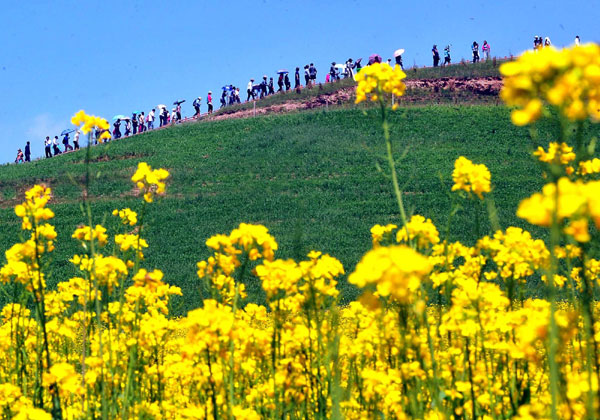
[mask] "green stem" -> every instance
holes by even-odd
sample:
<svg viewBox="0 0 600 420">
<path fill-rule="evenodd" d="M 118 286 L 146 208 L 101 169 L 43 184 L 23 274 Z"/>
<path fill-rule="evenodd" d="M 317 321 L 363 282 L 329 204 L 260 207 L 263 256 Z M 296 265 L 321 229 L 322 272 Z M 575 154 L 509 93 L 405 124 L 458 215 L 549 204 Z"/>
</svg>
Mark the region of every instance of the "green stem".
<svg viewBox="0 0 600 420">
<path fill-rule="evenodd" d="M 386 144 L 388 163 L 390 168 L 393 187 L 402 221 L 405 227 L 407 224 L 407 218 L 402 198 L 402 193 L 399 186 L 393 153 L 392 143 L 391 142 L 389 128 L 389 124 L 387 120 L 387 112 L 385 104 L 381 98 L 380 101 L 383 132 Z M 408 231 L 407 236 L 408 238 Z"/>
</svg>

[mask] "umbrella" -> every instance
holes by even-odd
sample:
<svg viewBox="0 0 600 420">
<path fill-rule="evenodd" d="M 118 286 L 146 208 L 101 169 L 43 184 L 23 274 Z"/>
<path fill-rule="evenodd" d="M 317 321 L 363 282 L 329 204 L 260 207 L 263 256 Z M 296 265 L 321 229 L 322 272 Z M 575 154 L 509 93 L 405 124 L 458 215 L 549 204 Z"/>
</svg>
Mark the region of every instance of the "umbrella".
<svg viewBox="0 0 600 420">
<path fill-rule="evenodd" d="M 67 129 L 63 130 L 60 134 L 62 136 L 63 136 L 70 133 L 76 131 L 73 129 Z"/>
<path fill-rule="evenodd" d="M 178 100 L 173 102 L 174 105 L 179 105 L 187 100 L 184 99 L 182 100 Z"/>
<path fill-rule="evenodd" d="M 157 107 L 160 108 L 167 108 L 166 105 L 162 104 L 158 104 Z"/>
<path fill-rule="evenodd" d="M 340 69 L 344 69 L 346 68 L 345 64 L 343 64 L 339 63 L 341 64 L 336 64 L 335 67 Z"/>
<path fill-rule="evenodd" d="M 113 118 L 113 120 L 123 119 L 127 117 L 126 116 L 121 114 L 117 115 L 116 114 Z"/>
<path fill-rule="evenodd" d="M 232 86 L 233 85 L 225 85 L 227 86 L 223 86 L 222 89 L 228 91 L 226 90 L 231 90 Z"/>
<path fill-rule="evenodd" d="M 401 49 L 397 49 L 394 53 L 394 58 L 395 58 L 402 55 L 405 51 L 405 49 L 399 48 Z"/>
<path fill-rule="evenodd" d="M 369 64 L 372 64 L 376 62 L 382 62 L 382 59 L 380 55 L 376 54 L 371 54 L 373 55 L 369 56 Z"/>
<path fill-rule="evenodd" d="M 277 71 L 277 74 L 283 74 L 288 73 L 290 72 L 285 69 L 281 69 Z"/>
<path fill-rule="evenodd" d="M 142 112 L 140 111 L 133 111 L 132 114 L 139 114 Z"/>
<path fill-rule="evenodd" d="M 124 117 L 122 118 L 121 119 L 121 120 L 125 121 L 129 121 L 132 119 L 129 117 Z"/>
<path fill-rule="evenodd" d="M 360 64 L 362 60 L 362 57 L 358 59 L 355 61 L 355 64 Z"/>
</svg>

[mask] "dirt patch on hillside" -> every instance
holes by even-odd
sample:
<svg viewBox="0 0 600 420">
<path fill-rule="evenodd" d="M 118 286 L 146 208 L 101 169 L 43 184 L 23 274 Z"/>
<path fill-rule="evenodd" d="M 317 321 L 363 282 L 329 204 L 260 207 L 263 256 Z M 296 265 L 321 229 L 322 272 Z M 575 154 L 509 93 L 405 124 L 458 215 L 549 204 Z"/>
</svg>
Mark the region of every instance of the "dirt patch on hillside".
<svg viewBox="0 0 600 420">
<path fill-rule="evenodd" d="M 420 101 L 430 99 L 435 101 L 436 95 L 441 92 L 451 92 L 468 93 L 479 96 L 497 96 L 502 86 L 502 81 L 500 77 L 487 77 L 474 79 L 445 77 L 447 78 L 431 79 L 407 80 L 405 82 L 408 90 L 406 99 L 410 102 L 410 90 L 431 91 L 432 95 L 428 98 L 421 95 Z M 328 93 L 324 93 L 303 101 L 289 101 L 285 103 L 263 107 L 259 106 L 255 109 L 246 109 L 225 113 L 210 117 L 210 120 L 220 120 L 236 118 L 244 118 L 261 115 L 286 113 L 294 111 L 312 109 L 334 105 L 340 105 L 354 100 L 355 92 L 355 87 L 347 87 Z"/>
<path fill-rule="evenodd" d="M 497 95 L 502 87 L 502 79 L 499 77 L 487 77 L 483 78 L 472 79 L 462 78 L 448 78 L 430 79 L 408 80 L 405 83 L 409 89 L 414 88 L 431 90 L 434 92 L 438 92 L 442 90 L 455 91 L 468 91 L 480 95 Z"/>
</svg>

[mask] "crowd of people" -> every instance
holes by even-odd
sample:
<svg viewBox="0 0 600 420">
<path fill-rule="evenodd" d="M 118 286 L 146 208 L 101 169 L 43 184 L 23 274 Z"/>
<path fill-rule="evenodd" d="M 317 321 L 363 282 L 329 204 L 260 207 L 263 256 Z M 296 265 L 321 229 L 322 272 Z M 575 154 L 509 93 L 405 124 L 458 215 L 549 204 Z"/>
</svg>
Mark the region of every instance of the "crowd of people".
<svg viewBox="0 0 600 420">
<path fill-rule="evenodd" d="M 118 115 L 113 118 L 113 127 L 111 131 L 111 139 L 118 139 L 155 129 L 155 122 L 157 115 L 159 120 L 158 128 L 179 123 L 184 121 L 181 104 L 185 102 L 184 99 L 175 101 L 170 113 L 167 106 L 162 104 L 150 110 L 146 115 L 144 111 L 133 112 L 131 116 Z M 247 94 L 246 101 L 261 99 L 280 92 L 286 92 L 292 90 L 292 85 L 288 70 L 282 69 L 277 72 L 277 91 L 274 85 L 274 78 L 263 74 L 261 82 L 256 83 L 254 78 L 250 79 L 247 86 Z M 79 149 L 80 130 L 66 130 L 61 134 L 64 150 L 61 151 L 58 135 L 51 139 L 48 135 L 44 141 L 45 157 L 50 158 L 59 154 Z M 325 83 L 335 82 L 347 78 L 353 78 L 355 74 L 360 71 L 362 58 L 356 59 L 349 58 L 344 64 L 333 62 L 325 76 Z M 220 102 L 221 108 L 236 104 L 241 103 L 240 88 L 230 84 L 222 87 Z M 318 71 L 313 62 L 303 67 L 304 87 L 310 87 L 316 84 Z M 24 150 L 18 149 L 16 163 L 29 162 L 31 158 L 31 145 L 28 140 Z M 535 36 L 533 46 L 535 50 L 551 45 L 550 37 Z M 386 62 L 391 65 L 398 65 L 404 70 L 402 58 L 404 50 L 400 49 L 394 53 L 394 64 L 391 57 Z M 195 112 L 191 118 L 196 119 L 201 117 L 202 96 L 197 96 L 192 103 Z M 293 89 L 298 91 L 302 88 L 301 79 L 301 67 L 295 67 Z M 471 45 L 472 57 L 472 63 L 480 62 L 480 46 L 475 40 Z M 452 64 L 451 55 L 451 43 L 444 47 L 444 60 L 441 67 Z M 436 44 L 432 47 L 433 67 L 438 67 L 442 61 Z M 489 60 L 491 56 L 491 48 L 488 42 L 484 39 L 481 49 L 484 60 Z M 207 115 L 214 112 L 212 91 L 208 91 L 206 99 Z M 383 62 L 382 57 L 376 53 L 369 57 L 368 65 Z M 103 131 L 94 131 L 89 138 L 95 145 Z M 574 45 L 580 45 L 580 37 L 576 36 Z M 74 133 L 73 147 L 70 143 L 70 133 Z"/>
</svg>

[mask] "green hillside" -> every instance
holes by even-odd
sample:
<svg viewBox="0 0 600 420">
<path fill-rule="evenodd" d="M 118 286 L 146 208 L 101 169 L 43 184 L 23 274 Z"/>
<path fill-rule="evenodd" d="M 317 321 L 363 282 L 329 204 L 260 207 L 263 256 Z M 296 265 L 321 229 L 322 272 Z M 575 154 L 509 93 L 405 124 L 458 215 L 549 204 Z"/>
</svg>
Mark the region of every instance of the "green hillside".
<svg viewBox="0 0 600 420">
<path fill-rule="evenodd" d="M 166 196 L 149 206 L 147 238 L 151 248 L 147 251 L 146 266 L 163 270 L 168 281 L 182 287 L 185 297 L 177 302 L 176 312 L 197 306 L 200 295 L 195 263 L 209 255 L 204 243 L 212 234 L 228 232 L 241 222 L 260 223 L 267 226 L 279 242 L 279 257 L 301 258 L 314 248 L 340 258 L 349 274 L 370 245 L 370 228 L 373 224 L 398 221 L 389 179 L 376 166 L 384 167 L 384 146 L 376 110 L 340 109 L 253 118 L 187 124 L 93 147 L 91 169 L 93 176 L 90 192 L 94 201 L 95 223 L 116 223 L 110 214 L 114 208 L 139 208 L 141 200 L 135 196 L 130 179 L 138 162 L 146 161 L 153 167 L 164 167 L 171 172 Z M 397 148 L 398 169 L 409 211 L 431 217 L 440 230 L 444 232 L 451 200 L 451 176 L 454 160 L 461 154 L 490 168 L 502 225 L 515 224 L 525 226 L 514 214 L 518 201 L 541 186 L 539 170 L 529 154 L 531 146 L 527 130 L 511 126 L 508 110 L 501 106 L 426 106 L 402 109 L 392 115 L 392 136 Z M 9 165 L 0 168 L 1 207 L 0 212 L 0 250 L 4 251 L 18 238 L 20 225 L 11 208 L 22 198 L 24 190 L 35 183 L 44 182 L 53 188 L 54 198 L 51 204 L 59 237 L 51 269 L 53 277 L 62 279 L 75 273 L 68 259 L 79 250 L 70 235 L 76 226 L 84 222 L 80 206 L 85 167 L 85 150 L 23 165 Z M 450 227 L 451 239 L 474 238 L 473 208 L 466 208 Z M 344 281 L 340 286 L 345 300 L 355 298 L 355 290 Z M 247 284 L 253 299 L 261 301 L 258 284 Z M 541 139 L 551 139 L 548 128 L 541 126 Z"/>
</svg>

